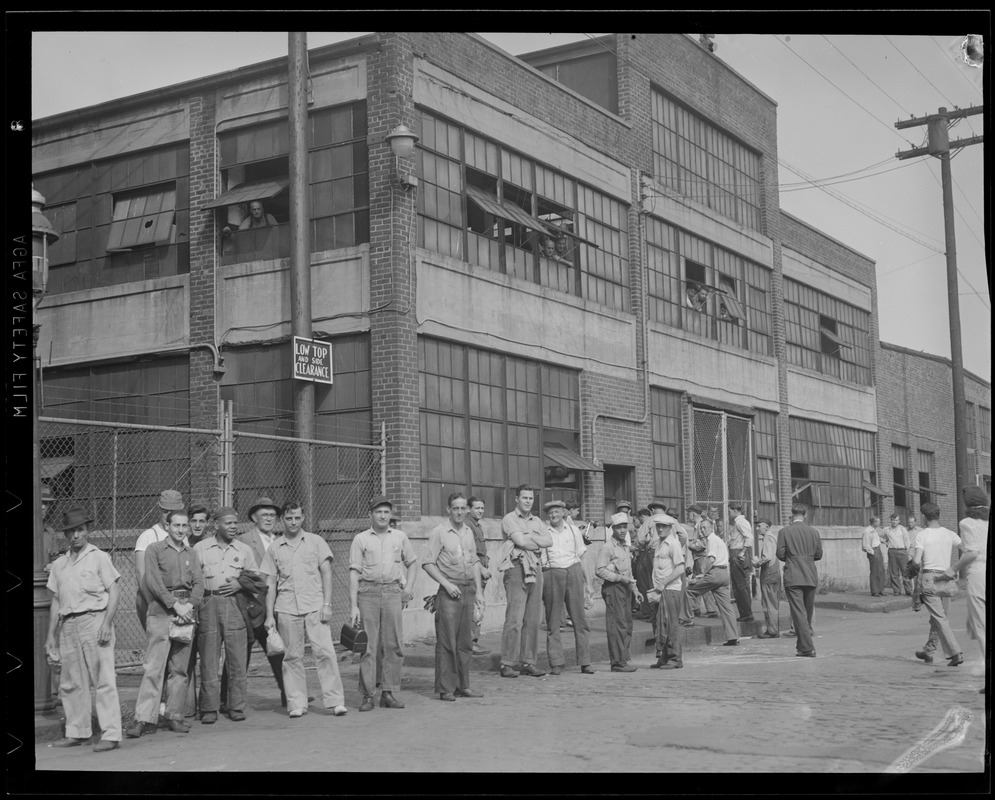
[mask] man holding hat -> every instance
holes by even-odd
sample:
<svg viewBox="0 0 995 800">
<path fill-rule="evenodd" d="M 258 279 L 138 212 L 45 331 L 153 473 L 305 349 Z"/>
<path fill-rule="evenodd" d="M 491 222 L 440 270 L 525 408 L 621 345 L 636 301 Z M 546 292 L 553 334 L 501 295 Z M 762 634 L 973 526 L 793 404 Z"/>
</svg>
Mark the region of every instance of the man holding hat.
<svg viewBox="0 0 995 800">
<path fill-rule="evenodd" d="M 142 532 L 137 539 L 134 547 L 137 577 L 138 581 L 138 592 L 136 596 L 136 610 L 141 626 L 145 629 L 148 610 L 149 597 L 145 587 L 145 552 L 151 544 L 162 541 L 168 538 L 166 523 L 166 517 L 169 512 L 184 510 L 185 506 L 182 496 L 178 490 L 163 490 L 160 495 L 158 506 L 160 516 L 159 521 L 150 528 Z"/>
<path fill-rule="evenodd" d="M 581 560 L 587 548 L 579 530 L 565 519 L 567 505 L 561 500 L 551 500 L 542 507 L 549 523 L 546 532 L 552 539 L 552 543 L 547 550 L 548 564 L 543 576 L 543 595 L 547 624 L 547 652 L 553 676 L 561 674 L 565 663 L 560 627 L 565 607 L 573 623 L 577 662 L 585 674 L 592 674 L 589 641 L 590 627 L 586 617 L 584 600 L 585 578 Z"/>
<path fill-rule="evenodd" d="M 204 578 L 204 601 L 200 611 L 196 650 L 201 654 L 201 691 L 200 704 L 202 724 L 212 724 L 217 721 L 220 698 L 220 683 L 218 669 L 223 645 L 228 679 L 227 707 L 232 721 L 245 720 L 246 675 L 249 635 L 246 623 L 235 596 L 243 589 L 238 579 L 243 571 L 256 571 L 258 567 L 252 548 L 236 538 L 238 516 L 234 508 L 226 507 L 216 512 L 217 527 L 214 535 L 201 540 L 193 547 L 202 567 Z"/>
<path fill-rule="evenodd" d="M 637 667 L 629 665 L 632 629 L 632 597 L 634 592 L 638 603 L 644 599 L 638 589 L 632 573 L 630 552 L 625 543 L 629 526 L 628 514 L 619 512 L 611 516 L 611 529 L 612 537 L 598 553 L 596 575 L 603 580 L 602 593 L 606 608 L 606 628 L 612 672 L 635 672 Z"/>
<path fill-rule="evenodd" d="M 674 529 L 679 521 L 665 513 L 657 513 L 650 520 L 655 527 L 654 540 L 657 544 L 654 552 L 652 576 L 652 591 L 659 596 L 655 626 L 655 633 L 657 662 L 651 666 L 657 668 L 678 669 L 683 667 L 681 635 L 679 621 L 683 596 L 683 580 L 685 569 L 685 554 Z"/>
<path fill-rule="evenodd" d="M 113 621 L 119 601 L 119 574 L 108 555 L 88 542 L 88 526 L 93 520 L 81 509 L 77 508 L 64 513 L 60 527 L 69 543 L 69 550 L 52 564 L 46 586 L 52 595 L 49 625 L 45 646 L 49 660 L 61 662 L 61 698 L 66 717 L 66 738 L 54 743 L 56 747 L 80 746 L 92 736 L 91 687 L 95 689 L 97 719 L 102 732 L 101 739 L 93 748 L 95 753 L 117 749 L 122 738 L 121 714 L 115 674 Z"/>
<path fill-rule="evenodd" d="M 377 496 L 370 501 L 371 527 L 355 536 L 351 545 L 349 567 L 350 625 L 362 625 L 368 635 L 368 644 L 360 662 L 359 682 L 363 697 L 359 711 L 373 711 L 379 662 L 381 667 L 381 694 L 379 703 L 382 708 L 402 709 L 405 705 L 393 695 L 400 690 L 403 650 L 402 609 L 410 602 L 417 570 L 417 558 L 405 532 L 390 526 L 393 505 L 387 497 Z M 407 572 L 402 574 L 402 563 Z"/>
</svg>

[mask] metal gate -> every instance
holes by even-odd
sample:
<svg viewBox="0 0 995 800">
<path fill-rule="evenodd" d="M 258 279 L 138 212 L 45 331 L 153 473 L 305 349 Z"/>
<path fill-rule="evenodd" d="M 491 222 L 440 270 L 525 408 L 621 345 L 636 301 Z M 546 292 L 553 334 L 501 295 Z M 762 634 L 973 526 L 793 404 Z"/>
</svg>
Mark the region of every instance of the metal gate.
<svg viewBox="0 0 995 800">
<path fill-rule="evenodd" d="M 728 504 L 735 502 L 742 503 L 746 518 L 751 520 L 754 507 L 753 488 L 752 420 L 717 411 L 694 408 L 693 413 L 692 440 L 693 454 L 693 502 L 720 509 L 719 519 L 723 525 L 728 518 Z"/>
</svg>

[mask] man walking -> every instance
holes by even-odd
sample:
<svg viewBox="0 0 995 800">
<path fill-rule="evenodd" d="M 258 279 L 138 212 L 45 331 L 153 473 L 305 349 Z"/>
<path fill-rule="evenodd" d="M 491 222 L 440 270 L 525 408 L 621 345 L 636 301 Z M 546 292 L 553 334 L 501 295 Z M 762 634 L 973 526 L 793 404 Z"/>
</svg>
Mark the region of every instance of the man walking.
<svg viewBox="0 0 995 800">
<path fill-rule="evenodd" d="M 906 528 L 900 524 L 900 515 L 894 512 L 890 518 L 890 527 L 884 529 L 883 538 L 888 552 L 888 576 L 890 580 L 890 586 L 895 596 L 899 596 L 903 593 L 909 597 L 912 593 L 912 580 L 905 577 L 905 573 L 912 545 L 912 540 Z"/>
<path fill-rule="evenodd" d="M 491 575 L 489 568 L 489 559 L 486 548 L 486 541 L 482 527 L 481 521 L 485 513 L 485 501 L 472 495 L 468 501 L 469 512 L 466 518 L 466 524 L 470 529 L 474 538 L 476 553 L 480 564 L 481 588 L 481 593 Z M 489 649 L 481 647 L 478 643 L 482 623 L 475 616 L 472 627 L 473 655 L 486 655 L 490 653 Z"/>
<path fill-rule="evenodd" d="M 927 526 L 920 531 L 915 546 L 913 561 L 921 570 L 920 584 L 923 604 L 929 613 L 930 621 L 930 631 L 928 639 L 922 651 L 917 651 L 915 655 L 930 664 L 939 643 L 950 666 L 959 666 L 964 661 L 961 649 L 955 637 L 947 616 L 950 600 L 949 594 L 944 591 L 943 584 L 951 579 L 945 574 L 950 570 L 953 547 L 961 545 L 961 539 L 958 534 L 940 525 L 939 520 L 940 509 L 934 502 L 922 503 L 921 512 Z"/>
<path fill-rule="evenodd" d="M 473 653 L 472 635 L 474 611 L 482 611 L 483 602 L 479 560 L 473 536 L 464 522 L 467 514 L 467 501 L 462 493 L 458 492 L 449 496 L 447 504 L 450 519 L 431 531 L 428 542 L 428 554 L 423 567 L 428 575 L 440 585 L 435 600 L 435 624 L 436 638 L 435 661 L 435 691 L 443 701 L 455 701 L 456 697 L 473 698 L 483 697 L 481 693 L 470 689 L 470 663 Z"/>
<path fill-rule="evenodd" d="M 504 571 L 503 580 L 507 602 L 503 632 L 500 676 L 515 679 L 520 673 L 539 678 L 547 673 L 536 667 L 538 635 L 542 614 L 543 575 L 540 564 L 540 551 L 552 544 L 552 539 L 545 530 L 539 518 L 530 513 L 535 500 L 533 487 L 522 484 L 516 490 L 516 508 L 502 519 L 502 533 L 505 539 L 497 568 Z"/>
<path fill-rule="evenodd" d="M 603 581 L 602 596 L 605 602 L 606 612 L 605 622 L 612 672 L 634 672 L 638 668 L 629 664 L 631 639 L 633 627 L 632 618 L 632 599 L 634 593 L 638 602 L 642 602 L 643 598 L 637 587 L 632 571 L 629 548 L 624 544 L 629 533 L 629 518 L 627 513 L 617 513 L 611 516 L 611 538 L 601 549 L 598 554 L 596 573 Z"/>
<path fill-rule="evenodd" d="M 168 729 L 174 732 L 187 733 L 190 727 L 184 722 L 184 708 L 188 686 L 188 670 L 197 615 L 203 596 L 203 577 L 198 557 L 186 542 L 189 526 L 185 509 L 166 513 L 167 539 L 149 545 L 145 552 L 145 583 L 149 598 L 149 609 L 146 623 L 147 651 L 143 668 L 144 672 L 135 707 L 135 722 L 125 731 L 128 738 L 137 738 L 146 733 L 155 731 L 164 677 L 168 671 L 166 697 Z M 185 638 L 180 640 L 174 627 L 188 627 Z"/>
<path fill-rule="evenodd" d="M 282 666 L 289 718 L 300 718 L 309 711 L 305 669 L 303 659 L 306 639 L 310 644 L 321 689 L 323 705 L 336 716 L 345 715 L 344 692 L 329 625 L 332 614 L 332 554 L 325 539 L 302 529 L 304 519 L 301 505 L 295 501 L 287 501 L 282 508 L 284 534 L 278 537 L 266 552 L 260 570 L 267 578 L 266 610 L 265 627 L 269 633 L 277 628 L 286 648 Z"/>
<path fill-rule="evenodd" d="M 94 753 L 118 749 L 123 735 L 114 661 L 114 619 L 120 595 L 119 574 L 108 555 L 88 542 L 88 526 L 92 521 L 82 509 L 76 508 L 64 513 L 61 527 L 69 546 L 68 551 L 53 561 L 46 585 L 52 596 L 48 631 L 45 646 L 49 660 L 61 662 L 60 694 L 66 718 L 65 738 L 54 743 L 55 748 L 80 746 L 92 737 L 92 711 L 91 688 L 95 689 L 97 719 L 101 729 L 101 739 L 93 748 Z"/>
<path fill-rule="evenodd" d="M 737 622 L 750 622 L 754 621 L 750 584 L 750 578 L 754 540 L 752 524 L 744 517 L 742 503 L 732 503 L 729 507 L 729 516 L 730 526 L 727 544 L 729 552 L 731 589 L 738 611 Z"/>
<path fill-rule="evenodd" d="M 754 567 L 760 569 L 760 583 L 762 603 L 764 614 L 764 627 L 758 638 L 780 638 L 779 607 L 782 584 L 781 568 L 776 556 L 777 536 L 771 529 L 770 519 L 762 518 L 757 521 L 757 528 L 761 538 L 759 556 L 754 559 Z"/>
<path fill-rule="evenodd" d="M 655 633 L 657 661 L 651 668 L 679 669 L 683 667 L 681 635 L 679 621 L 683 596 L 682 588 L 685 569 L 684 550 L 678 539 L 675 528 L 678 523 L 676 519 L 665 513 L 653 515 L 651 521 L 656 529 L 652 582 L 652 591 L 660 596 L 655 624 Z"/>
<path fill-rule="evenodd" d="M 217 721 L 220 698 L 219 664 L 223 645 L 228 679 L 227 707 L 231 721 L 244 721 L 247 688 L 246 677 L 249 632 L 235 596 L 243 589 L 238 580 L 243 571 L 255 572 L 258 567 L 252 549 L 237 539 L 237 511 L 226 506 L 217 512 L 217 528 L 214 536 L 206 537 L 193 547 L 200 561 L 204 577 L 204 601 L 201 607 L 196 649 L 201 655 L 201 689 L 200 704 L 202 724 L 212 724 Z"/>
<path fill-rule="evenodd" d="M 417 569 L 417 558 L 405 532 L 390 526 L 392 503 L 385 496 L 373 497 L 369 505 L 373 526 L 355 536 L 351 545 L 349 570 L 350 621 L 353 626 L 361 624 L 368 634 L 368 644 L 360 662 L 359 683 L 363 698 L 359 711 L 373 711 L 379 662 L 382 688 L 379 705 L 384 708 L 402 709 L 405 705 L 393 695 L 400 690 L 403 654 L 402 609 L 410 602 Z M 402 573 L 402 563 L 407 573 Z"/>
<path fill-rule="evenodd" d="M 711 519 L 706 517 L 701 520 L 700 529 L 705 538 L 704 560 L 701 566 L 702 574 L 689 582 L 688 591 L 692 598 L 699 597 L 709 592 L 713 594 L 726 639 L 723 646 L 735 646 L 739 644 L 737 621 L 730 596 L 729 551 L 725 543 L 715 532 Z"/>
<path fill-rule="evenodd" d="M 589 642 L 590 630 L 584 606 L 585 578 L 581 560 L 586 549 L 580 531 L 565 520 L 566 506 L 562 500 L 552 500 L 543 506 L 549 524 L 546 531 L 553 541 L 547 551 L 548 563 L 543 576 L 543 598 L 547 623 L 547 652 L 553 676 L 561 674 L 565 665 L 565 660 L 560 627 L 565 607 L 573 622 L 577 663 L 581 666 L 581 673 L 592 674 Z"/>
<path fill-rule="evenodd" d="M 820 534 L 817 529 L 805 523 L 808 508 L 805 504 L 797 503 L 792 506 L 792 521 L 778 532 L 776 555 L 779 560 L 784 562 L 783 582 L 792 616 L 792 626 L 797 635 L 796 646 L 796 656 L 816 658 L 811 621 L 814 610 L 814 599 L 819 580 L 815 562 L 821 559 L 823 554 Z"/>
<path fill-rule="evenodd" d="M 881 541 L 878 531 L 880 524 L 880 517 L 872 515 L 869 519 L 869 524 L 864 530 L 862 538 L 862 548 L 868 559 L 870 573 L 869 577 L 871 596 L 883 596 L 883 592 L 885 581 L 884 560 L 880 549 Z"/>
</svg>

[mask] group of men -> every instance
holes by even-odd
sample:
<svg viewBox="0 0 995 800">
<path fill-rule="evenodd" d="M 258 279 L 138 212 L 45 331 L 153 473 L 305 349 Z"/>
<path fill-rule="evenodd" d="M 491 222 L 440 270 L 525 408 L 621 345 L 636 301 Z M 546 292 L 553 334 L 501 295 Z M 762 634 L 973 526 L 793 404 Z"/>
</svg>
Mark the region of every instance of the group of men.
<svg viewBox="0 0 995 800">
<path fill-rule="evenodd" d="M 888 581 L 894 595 L 912 595 L 913 589 L 912 580 L 907 576 L 908 563 L 912 555 L 916 536 L 922 529 L 918 528 L 915 516 L 910 514 L 908 529 L 901 524 L 901 516 L 896 512 L 891 514 L 889 527 L 881 529 L 881 517 L 872 514 L 862 536 L 861 546 L 868 559 L 870 574 L 870 590 L 872 596 L 883 596 Z M 882 548 L 887 548 L 887 565 Z"/>
</svg>

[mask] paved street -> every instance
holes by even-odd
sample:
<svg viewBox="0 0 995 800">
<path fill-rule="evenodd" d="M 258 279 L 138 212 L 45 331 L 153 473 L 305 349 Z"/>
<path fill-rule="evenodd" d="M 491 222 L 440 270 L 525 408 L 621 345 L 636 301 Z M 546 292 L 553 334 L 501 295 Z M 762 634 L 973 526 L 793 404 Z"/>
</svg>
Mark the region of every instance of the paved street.
<svg viewBox="0 0 995 800">
<path fill-rule="evenodd" d="M 38 770 L 211 771 L 509 772 L 572 773 L 652 772 L 701 773 L 883 773 L 946 720 L 953 732 L 934 736 L 906 768 L 915 773 L 975 773 L 984 771 L 985 719 L 983 664 L 976 644 L 965 636 L 963 602 L 954 602 L 951 617 L 967 663 L 952 669 L 943 660 L 927 666 L 912 655 L 926 639 L 928 618 L 896 599 L 889 614 L 819 607 L 816 613 L 817 659 L 795 658 L 794 639 L 743 639 L 737 648 L 701 644 L 687 649 L 683 671 L 651 671 L 652 649 L 643 647 L 650 626 L 637 622 L 635 674 L 612 673 L 603 661 L 595 675 L 582 675 L 575 666 L 559 677 L 502 679 L 492 670 L 473 672 L 472 685 L 486 696 L 444 704 L 434 695 L 429 642 L 408 647 L 413 666 L 406 667 L 402 693 L 407 709 L 358 713 L 357 667 L 347 655 L 342 667 L 350 711 L 346 718 L 333 718 L 312 704 L 309 715 L 292 721 L 280 709 L 271 677 L 260 670 L 250 680 L 249 720 L 238 724 L 222 718 L 213 728 L 194 723 L 188 736 L 165 732 L 125 742 L 120 750 L 96 755 L 87 747 L 60 751 L 40 742 L 35 747 Z M 122 676 L 122 707 L 129 717 L 138 685 L 136 676 Z M 604 642 L 603 620 L 592 639 Z M 311 694 L 319 694 L 313 670 Z M 572 643 L 572 632 L 564 630 L 565 643 Z"/>
</svg>

